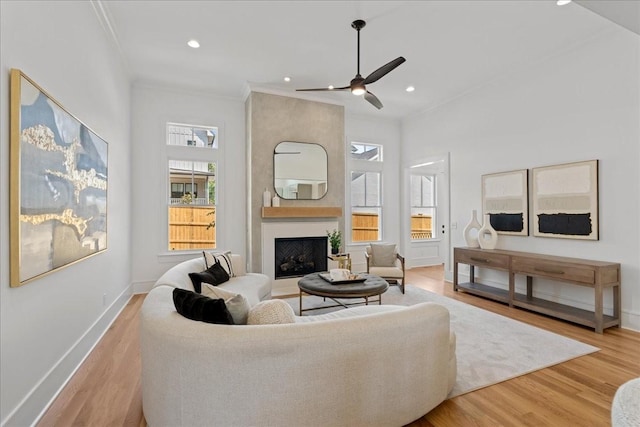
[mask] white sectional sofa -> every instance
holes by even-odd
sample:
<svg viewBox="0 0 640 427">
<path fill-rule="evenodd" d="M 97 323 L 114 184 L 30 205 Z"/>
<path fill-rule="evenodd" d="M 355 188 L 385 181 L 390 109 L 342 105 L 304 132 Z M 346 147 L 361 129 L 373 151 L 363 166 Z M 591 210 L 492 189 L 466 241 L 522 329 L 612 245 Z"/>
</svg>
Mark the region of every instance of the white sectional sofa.
<svg viewBox="0 0 640 427">
<path fill-rule="evenodd" d="M 295 323 L 266 325 L 219 325 L 189 320 L 176 312 L 172 298 L 173 286 L 183 274 L 188 278 L 187 265 L 180 265 L 163 276 L 145 299 L 141 312 L 141 339 L 143 410 L 148 425 L 152 427 L 169 426 L 401 426 L 421 417 L 443 401 L 453 386 L 456 374 L 455 338 L 449 329 L 449 312 L 440 305 L 424 303 L 408 307 L 371 305 L 315 316 L 295 317 Z M 242 290 L 254 302 L 267 294 L 243 283 Z"/>
<path fill-rule="evenodd" d="M 260 301 L 271 299 L 271 281 L 267 275 L 256 273 L 247 273 L 243 256 L 236 254 L 231 254 L 231 259 L 235 276 L 228 281 L 218 286 L 226 290 L 244 295 L 247 300 L 252 307 Z M 194 272 L 200 272 L 206 269 L 203 256 L 185 261 L 171 268 L 156 281 L 155 287 L 165 285 L 194 291 L 194 287 L 188 274 Z"/>
</svg>

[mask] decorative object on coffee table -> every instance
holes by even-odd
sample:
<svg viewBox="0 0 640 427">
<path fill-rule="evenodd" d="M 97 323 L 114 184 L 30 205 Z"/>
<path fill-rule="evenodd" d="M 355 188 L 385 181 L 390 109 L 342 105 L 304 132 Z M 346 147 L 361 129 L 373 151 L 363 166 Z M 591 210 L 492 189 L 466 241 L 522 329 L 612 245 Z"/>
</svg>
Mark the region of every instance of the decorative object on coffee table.
<svg viewBox="0 0 640 427">
<path fill-rule="evenodd" d="M 327 234 L 331 248 L 331 253 L 334 255 L 338 254 L 340 250 L 341 240 L 342 236 L 341 235 L 341 231 L 336 229 L 330 232 L 327 229 Z"/>
<path fill-rule="evenodd" d="M 482 249 L 495 249 L 497 244 L 498 235 L 496 230 L 492 227 L 489 214 L 485 214 L 483 224 L 478 233 L 478 240 L 479 244 Z"/>
<path fill-rule="evenodd" d="M 476 248 L 479 247 L 478 236 L 478 232 L 482 226 L 479 222 L 477 218 L 477 211 L 472 209 L 472 218 L 470 222 L 466 226 L 464 229 L 464 237 L 468 247 Z"/>
</svg>

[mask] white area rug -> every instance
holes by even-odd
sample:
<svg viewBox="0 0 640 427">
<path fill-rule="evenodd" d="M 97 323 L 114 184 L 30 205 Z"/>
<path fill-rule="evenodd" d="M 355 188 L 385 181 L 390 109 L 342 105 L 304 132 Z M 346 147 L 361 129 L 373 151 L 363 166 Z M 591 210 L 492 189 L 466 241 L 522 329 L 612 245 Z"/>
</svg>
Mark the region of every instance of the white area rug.
<svg viewBox="0 0 640 427">
<path fill-rule="evenodd" d="M 450 311 L 451 329 L 456 333 L 458 373 L 456 383 L 449 397 L 453 397 L 587 354 L 598 351 L 598 348 L 562 336 L 419 288 L 407 284 L 404 296 L 397 286 L 391 286 L 382 299 L 383 304 L 403 305 L 407 306 L 423 302 L 434 302 L 444 306 Z M 317 307 L 334 304 L 328 299 L 326 303 L 319 297 L 304 295 L 303 300 L 303 308 Z M 297 297 L 286 299 L 297 314 L 299 301 Z M 305 312 L 306 316 L 339 309 L 338 308 Z"/>
</svg>

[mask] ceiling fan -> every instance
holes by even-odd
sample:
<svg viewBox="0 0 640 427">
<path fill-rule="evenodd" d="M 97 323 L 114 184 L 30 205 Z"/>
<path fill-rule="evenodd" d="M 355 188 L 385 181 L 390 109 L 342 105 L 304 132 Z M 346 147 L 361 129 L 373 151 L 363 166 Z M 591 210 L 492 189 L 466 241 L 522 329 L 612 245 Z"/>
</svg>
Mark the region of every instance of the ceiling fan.
<svg viewBox="0 0 640 427">
<path fill-rule="evenodd" d="M 374 71 L 365 78 L 360 75 L 360 30 L 365 27 L 366 23 L 364 20 L 354 20 L 351 25 L 357 32 L 357 73 L 348 86 L 335 88 L 331 86 L 326 88 L 296 89 L 298 91 L 332 91 L 349 90 L 355 95 L 363 95 L 366 100 L 380 110 L 384 106 L 379 99 L 372 93 L 366 89 L 366 85 L 375 82 L 406 61 L 404 57 L 401 56 L 393 60 Z"/>
</svg>

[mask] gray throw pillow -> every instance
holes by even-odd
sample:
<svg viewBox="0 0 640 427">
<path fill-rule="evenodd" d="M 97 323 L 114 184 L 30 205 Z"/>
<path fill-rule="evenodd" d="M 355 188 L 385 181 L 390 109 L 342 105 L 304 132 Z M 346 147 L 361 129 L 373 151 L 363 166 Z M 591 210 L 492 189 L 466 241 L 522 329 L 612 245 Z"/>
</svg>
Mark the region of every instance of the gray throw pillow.
<svg viewBox="0 0 640 427">
<path fill-rule="evenodd" d="M 396 244 L 371 244 L 371 265 L 378 267 L 391 267 L 395 266 L 396 254 Z"/>
<path fill-rule="evenodd" d="M 247 319 L 250 308 L 248 301 L 243 295 L 234 293 L 224 289 L 204 283 L 202 285 L 202 295 L 215 299 L 218 298 L 225 300 L 225 304 L 233 319 L 234 324 L 239 325 L 247 324 Z"/>
</svg>

